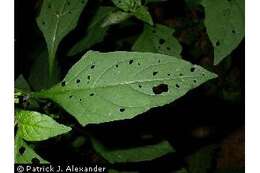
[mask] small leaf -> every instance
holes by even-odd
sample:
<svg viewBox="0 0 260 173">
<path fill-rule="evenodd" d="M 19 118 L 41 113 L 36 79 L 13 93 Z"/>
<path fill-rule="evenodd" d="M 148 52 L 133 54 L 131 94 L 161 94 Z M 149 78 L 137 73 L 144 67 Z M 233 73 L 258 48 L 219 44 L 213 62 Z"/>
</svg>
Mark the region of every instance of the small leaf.
<svg viewBox="0 0 260 173">
<path fill-rule="evenodd" d="M 45 38 L 47 44 L 49 55 L 49 73 L 52 74 L 57 49 L 59 44 L 66 35 L 72 30 L 76 27 L 79 18 L 81 13 L 85 6 L 88 0 L 44 0 L 41 9 L 39 16 L 37 18 L 37 23 Z"/>
<path fill-rule="evenodd" d="M 116 149 L 111 150 L 107 148 L 100 143 L 95 139 L 92 138 L 92 143 L 94 147 L 95 150 L 102 156 L 111 163 L 113 164 L 115 163 L 134 162 L 147 161 L 152 160 L 158 158 L 175 151 L 167 141 L 163 141 L 157 144 L 151 145 L 142 146 L 133 148 L 126 149 L 122 149 L 114 150 Z"/>
<path fill-rule="evenodd" d="M 66 133 L 71 130 L 71 128 L 58 123 L 48 116 L 37 112 L 21 110 L 16 111 L 16 119 L 18 123 L 18 129 L 20 136 L 24 139 L 28 141 L 38 141 L 45 140 L 52 137 Z"/>
<path fill-rule="evenodd" d="M 35 161 L 37 161 L 42 164 L 47 163 L 49 162 L 43 159 L 27 144 L 23 140 L 19 135 L 19 134 L 16 135 L 15 144 L 15 163 L 18 164 L 30 164 L 34 162 Z"/>
<path fill-rule="evenodd" d="M 138 8 L 142 6 L 141 1 L 142 0 L 112 0 L 112 1 L 116 6 L 124 11 L 129 12 L 133 12 Z"/>
<path fill-rule="evenodd" d="M 147 24 L 153 25 L 153 20 L 149 12 L 145 6 L 142 6 L 140 7 L 133 12 L 133 13 L 136 17 L 137 18 L 143 21 L 144 22 L 149 23 Z"/>
<path fill-rule="evenodd" d="M 86 30 L 86 35 L 70 49 L 70 50 L 68 54 L 70 56 L 76 55 L 75 54 L 83 52 L 83 51 L 88 49 L 94 45 L 98 43 L 103 41 L 104 38 L 109 27 L 103 27 L 101 26 L 107 16 L 111 15 L 115 8 L 111 7 L 102 7 L 101 5 L 97 11 Z"/>
<path fill-rule="evenodd" d="M 151 16 L 149 12 L 145 6 L 142 6 L 141 1 L 142 0 L 123 0 L 125 1 L 119 0 L 112 0 L 115 5 L 119 8 L 125 12 L 133 15 L 137 18 L 151 25 L 153 25 L 153 21 Z"/>
<path fill-rule="evenodd" d="M 182 48 L 177 39 L 173 36 L 174 31 L 175 30 L 164 25 L 156 24 L 154 28 L 148 25 L 145 26 L 143 32 L 137 40 L 133 46 L 132 50 L 136 51 L 147 52 L 151 52 L 158 53 L 175 56 L 176 57 L 180 57 L 181 52 Z"/>
<path fill-rule="evenodd" d="M 21 91 L 29 92 L 31 90 L 29 85 L 27 81 L 25 79 L 23 75 L 21 75 L 23 74 L 19 75 L 15 81 L 15 88 L 18 89 L 23 90 Z"/>
<path fill-rule="evenodd" d="M 104 27 L 108 27 L 108 26 L 120 23 L 126 20 L 132 16 L 132 14 L 120 11 L 116 11 L 107 16 L 101 26 Z"/>
<path fill-rule="evenodd" d="M 217 65 L 219 63 L 236 48 L 244 37 L 244 27 L 245 23 L 244 18 L 245 11 L 244 10 L 244 0 L 205 0 L 201 3 L 205 8 L 205 23 L 210 40 L 212 42 L 214 49 L 214 65 Z M 217 18 L 217 23 L 216 21 Z"/>
<path fill-rule="evenodd" d="M 119 52 L 102 53 L 93 51 L 89 51 L 84 55 L 82 59 L 71 68 L 63 81 L 50 89 L 32 94 L 37 97 L 50 99 L 62 106 L 67 111 L 72 115 L 83 125 L 94 123 L 99 123 L 133 118 L 138 114 L 142 113 L 154 107 L 162 106 L 171 102 L 186 94 L 190 90 L 211 79 L 217 76 L 201 67 L 180 59 L 165 55 L 152 53 L 131 52 L 117 51 Z"/>
</svg>

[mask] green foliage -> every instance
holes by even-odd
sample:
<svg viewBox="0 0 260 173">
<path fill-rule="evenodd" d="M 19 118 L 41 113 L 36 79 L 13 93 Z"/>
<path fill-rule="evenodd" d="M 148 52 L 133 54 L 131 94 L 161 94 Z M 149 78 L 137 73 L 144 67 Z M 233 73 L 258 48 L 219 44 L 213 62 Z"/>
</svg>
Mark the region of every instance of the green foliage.
<svg viewBox="0 0 260 173">
<path fill-rule="evenodd" d="M 66 133 L 72 129 L 70 128 L 58 123 L 48 116 L 37 112 L 32 111 L 18 110 L 16 113 L 16 120 L 18 124 L 18 132 L 19 136 L 28 141 L 41 141 L 62 134 Z"/>
<path fill-rule="evenodd" d="M 201 3 L 205 8 L 205 23 L 209 37 L 211 41 L 214 48 L 214 64 L 216 65 L 219 63 L 236 48 L 244 37 L 244 24 L 245 26 L 244 16 L 245 12 L 244 7 L 244 0 L 205 0 Z"/>
<path fill-rule="evenodd" d="M 113 19 L 108 19 L 107 16 L 113 16 L 113 11 L 115 11 L 115 8 L 111 7 L 103 7 L 101 6 L 93 17 L 91 21 L 86 30 L 86 35 L 70 49 L 68 55 L 71 56 L 75 55 L 75 54 L 83 52 L 83 51 L 88 49 L 94 45 L 100 42 L 102 42 L 105 36 L 108 29 L 110 28 L 105 25 L 111 25 L 111 20 L 114 22 L 118 20 Z M 106 23 L 104 24 L 103 23 L 105 18 L 106 18 L 107 22 L 110 21 L 110 23 L 108 24 Z M 120 15 L 118 16 L 122 16 L 124 15 Z M 102 24 L 104 25 L 105 26 L 102 26 Z"/>
<path fill-rule="evenodd" d="M 117 0 L 112 0 L 115 5 L 119 8 L 125 12 L 129 13 L 133 15 L 137 18 L 151 25 L 153 25 L 153 21 L 151 16 L 146 7 L 141 4 L 141 0 L 123 0 L 125 1 Z"/>
<path fill-rule="evenodd" d="M 216 148 L 216 146 L 215 145 L 211 145 L 206 147 L 205 147 L 196 152 L 192 155 L 190 157 L 188 161 L 188 169 L 190 173 L 208 173 L 209 170 L 212 166 L 213 158 Z"/>
<path fill-rule="evenodd" d="M 37 154 L 35 152 L 28 144 L 27 145 L 25 141 L 18 135 L 16 135 L 15 144 L 15 162 L 18 164 L 24 164 L 33 163 L 35 161 L 39 161 L 41 163 L 48 163 L 47 161 L 43 159 Z"/>
<path fill-rule="evenodd" d="M 49 56 L 49 76 L 52 76 L 53 73 L 55 60 L 56 52 L 58 48 L 59 44 L 66 35 L 72 30 L 76 27 L 78 19 L 88 0 L 44 0 L 41 8 L 40 13 L 37 19 L 37 23 L 45 38 L 47 44 Z"/>
<path fill-rule="evenodd" d="M 108 27 L 108 26 L 120 23 L 126 20 L 132 16 L 132 14 L 121 11 L 116 11 L 107 16 L 102 24 L 102 27 Z"/>
<path fill-rule="evenodd" d="M 45 49 L 39 53 L 35 58 L 30 70 L 30 74 L 28 80 L 33 90 L 39 90 L 48 88 L 59 82 L 60 74 L 60 69 L 56 61 L 54 62 L 53 66 L 54 68 L 53 69 L 52 76 L 49 76 L 48 73 L 48 66 L 49 68 L 47 61 L 48 63 L 48 51 Z"/>
<path fill-rule="evenodd" d="M 94 123 L 100 123 L 118 120 L 129 119 L 154 107 L 165 105 L 177 99 L 185 94 L 190 90 L 211 79 L 216 77 L 216 75 L 199 66 L 190 63 L 170 56 L 160 54 L 133 52 L 120 52 L 102 53 L 90 51 L 83 56 L 81 60 L 72 67 L 62 82 L 48 90 L 43 91 L 33 94 L 38 97 L 50 99 L 62 106 L 68 112 L 72 115 L 83 125 Z"/>
<path fill-rule="evenodd" d="M 92 143 L 96 151 L 112 164 L 116 163 L 129 162 L 136 162 L 152 160 L 163 156 L 170 153 L 175 152 L 175 151 L 167 141 L 163 141 L 159 143 L 152 145 L 141 146 L 133 148 L 121 149 L 117 149 L 115 150 L 107 148 L 98 141 L 97 140 L 92 138 Z"/>
<path fill-rule="evenodd" d="M 163 25 L 157 24 L 153 27 L 149 26 L 150 25 L 145 25 L 143 33 L 140 36 L 135 43 L 132 48 L 133 51 L 150 52 L 158 53 L 179 57 L 182 50 L 182 48 L 177 39 L 173 36 L 174 30 L 174 29 L 168 27 Z"/>
</svg>

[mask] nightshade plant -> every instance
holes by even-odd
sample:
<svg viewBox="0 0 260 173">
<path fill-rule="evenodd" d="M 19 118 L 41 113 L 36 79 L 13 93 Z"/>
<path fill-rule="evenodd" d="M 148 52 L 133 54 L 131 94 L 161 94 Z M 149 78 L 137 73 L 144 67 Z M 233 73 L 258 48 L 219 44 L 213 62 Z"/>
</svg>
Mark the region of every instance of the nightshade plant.
<svg viewBox="0 0 260 173">
<path fill-rule="evenodd" d="M 158 23 L 154 21 L 147 5 L 151 3 L 165 3 L 158 0 L 111 0 L 110 6 L 99 6 L 96 10 L 85 29 L 85 34 L 66 51 L 68 57 L 82 56 L 68 71 L 63 79 L 59 80 L 58 48 L 66 37 L 76 30 L 78 22 L 83 11 L 88 9 L 88 0 L 43 0 L 36 21 L 47 45 L 47 49 L 39 53 L 27 82 L 22 75 L 16 80 L 15 99 L 16 106 L 15 117 L 15 124 L 17 128 L 15 142 L 15 163 L 48 163 L 48 160 L 43 159 L 34 149 L 30 142 L 43 141 L 73 131 L 73 125 L 58 123 L 56 116 L 60 116 L 44 110 L 41 105 L 47 101 L 53 103 L 76 119 L 79 124 L 84 127 L 91 124 L 98 124 L 122 120 L 131 119 L 155 107 L 160 107 L 175 101 L 191 90 L 212 79 L 217 78 L 217 74 L 210 71 L 214 68 L 196 65 L 184 60 L 181 53 L 183 49 L 179 41 L 174 35 L 175 31 L 173 27 Z M 185 0 L 189 6 L 199 6 L 203 8 L 205 13 L 204 24 L 214 50 L 214 65 L 217 65 L 237 47 L 244 37 L 244 0 L 205 0 L 197 1 Z M 111 164 L 115 163 L 148 161 L 176 151 L 167 140 L 162 140 L 156 144 L 127 149 L 111 150 L 90 134 L 89 137 L 96 152 Z M 130 19 L 136 22 L 143 22 L 143 32 L 137 37 L 129 50 L 114 51 L 110 52 L 91 50 L 95 45 L 103 42 L 110 28 L 124 23 L 131 25 Z M 45 68 L 44 73 L 39 74 L 39 68 Z M 188 172 L 185 167 L 178 172 Z M 23 100 L 30 104 L 24 106 Z M 214 147 L 210 147 L 211 153 Z M 45 84 L 39 85 L 42 81 Z"/>
</svg>

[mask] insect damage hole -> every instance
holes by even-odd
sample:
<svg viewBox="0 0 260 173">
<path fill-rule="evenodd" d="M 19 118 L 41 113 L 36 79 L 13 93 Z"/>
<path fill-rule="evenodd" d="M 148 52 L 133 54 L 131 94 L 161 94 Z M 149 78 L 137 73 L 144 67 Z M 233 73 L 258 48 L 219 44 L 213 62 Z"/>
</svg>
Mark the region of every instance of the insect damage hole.
<svg viewBox="0 0 260 173">
<path fill-rule="evenodd" d="M 220 44 L 220 42 L 218 40 L 216 43 L 216 46 L 219 46 Z"/>
<path fill-rule="evenodd" d="M 124 112 L 126 110 L 124 108 L 120 108 L 120 112 Z"/>
<path fill-rule="evenodd" d="M 164 92 L 168 92 L 168 85 L 166 84 L 160 84 L 158 85 L 153 87 L 152 89 L 154 94 L 158 95 L 163 93 Z"/>
<path fill-rule="evenodd" d="M 130 59 L 129 64 L 132 64 L 133 62 L 133 60 L 131 60 Z"/>
<path fill-rule="evenodd" d="M 153 72 L 153 76 L 157 75 L 158 74 L 157 70 L 156 72 Z"/>
<path fill-rule="evenodd" d="M 19 152 L 22 156 L 24 154 L 25 150 L 25 149 L 26 148 L 23 147 L 19 148 Z"/>
<path fill-rule="evenodd" d="M 66 85 L 66 81 L 63 81 L 61 84 L 62 88 L 63 87 Z"/>
<path fill-rule="evenodd" d="M 193 72 L 195 71 L 195 67 L 191 67 L 190 71 Z"/>
<path fill-rule="evenodd" d="M 32 164 L 39 164 L 40 162 L 41 161 L 37 158 L 34 158 L 31 160 Z"/>
<path fill-rule="evenodd" d="M 78 79 L 77 78 L 76 83 L 80 83 L 80 79 Z"/>
<path fill-rule="evenodd" d="M 160 39 L 159 42 L 159 44 L 164 44 L 165 42 L 165 40 L 164 39 Z"/>
</svg>

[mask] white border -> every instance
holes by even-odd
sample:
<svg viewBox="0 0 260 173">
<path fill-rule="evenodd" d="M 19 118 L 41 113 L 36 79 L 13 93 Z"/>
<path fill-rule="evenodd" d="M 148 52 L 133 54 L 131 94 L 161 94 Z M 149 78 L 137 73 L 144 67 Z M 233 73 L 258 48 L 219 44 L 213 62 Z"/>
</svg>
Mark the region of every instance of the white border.
<svg viewBox="0 0 260 173">
<path fill-rule="evenodd" d="M 260 126 L 260 100 L 259 102 L 260 96 L 260 58 L 259 54 L 260 50 L 260 24 L 259 20 L 260 14 L 260 1 L 254 0 L 256 1 L 250 0 L 246 0 L 246 98 L 245 96 L 246 102 L 246 165 L 246 172 L 251 173 L 258 172 L 260 164 Z"/>
<path fill-rule="evenodd" d="M 13 111 L 14 104 L 13 100 L 14 76 L 14 4 L 13 0 L 1 0 L 0 9 L 0 19 L 1 23 L 0 32 L 0 38 L 1 42 L 0 49 L 0 76 L 1 74 L 0 81 L 0 96 L 1 100 L 0 105 L 0 119 L 1 117 L 0 124 L 0 167 L 1 173 L 10 173 L 14 172 L 13 166 L 14 162 L 14 118 L 14 109 Z"/>
<path fill-rule="evenodd" d="M 260 1 L 246 0 L 246 173 L 253 173 L 259 171 L 260 157 L 260 115 L 260 93 L 260 58 L 259 54 L 260 50 Z M 14 155 L 13 150 L 14 147 L 13 136 L 13 109 L 14 65 L 14 4 L 13 0 L 2 0 L 0 7 L 0 19 L 1 23 L 0 38 L 1 43 L 0 48 L 0 67 L 0 99 L 1 97 L 0 107 L 0 169 L 2 173 L 9 173 L 13 172 Z"/>
</svg>

